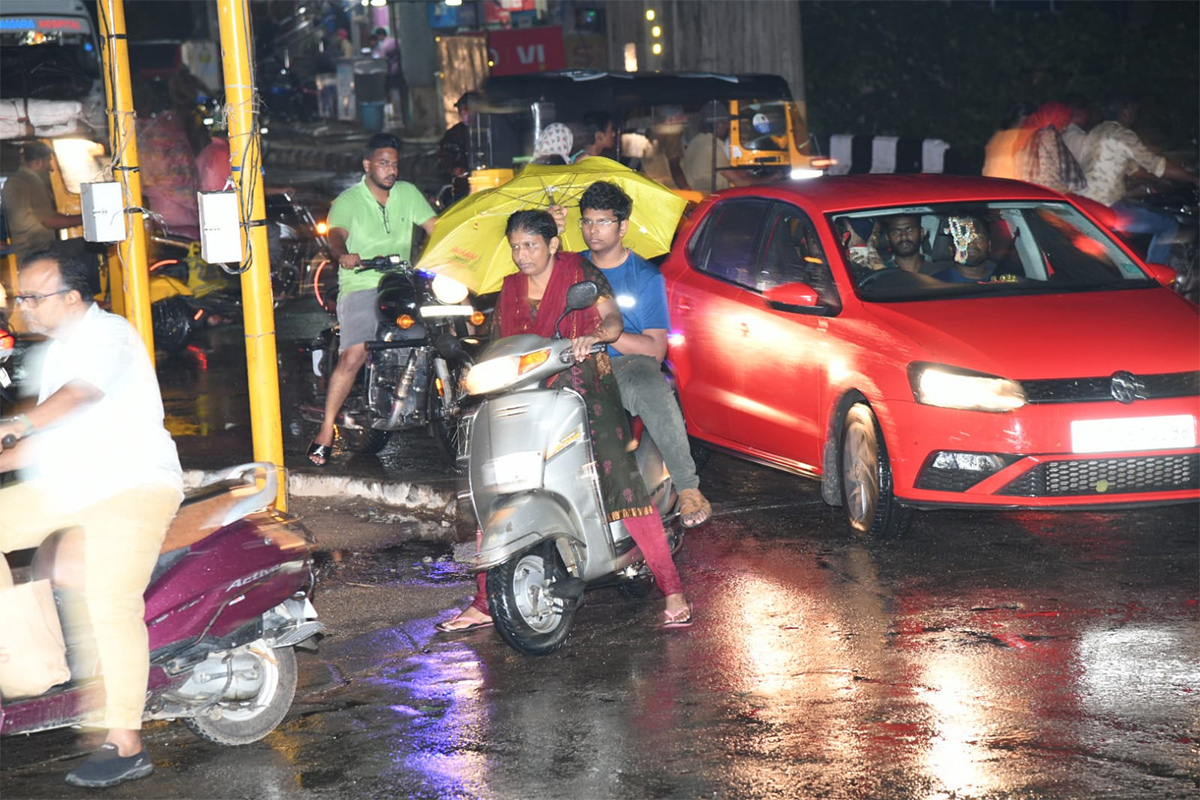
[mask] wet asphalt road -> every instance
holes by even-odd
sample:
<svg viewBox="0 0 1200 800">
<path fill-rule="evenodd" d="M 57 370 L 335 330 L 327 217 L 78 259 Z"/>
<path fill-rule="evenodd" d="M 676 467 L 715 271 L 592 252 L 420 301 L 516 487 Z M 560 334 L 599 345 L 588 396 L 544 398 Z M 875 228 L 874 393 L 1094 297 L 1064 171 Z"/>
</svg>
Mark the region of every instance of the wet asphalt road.
<svg viewBox="0 0 1200 800">
<path fill-rule="evenodd" d="M 291 716 L 261 743 L 231 750 L 201 742 L 179 724 L 154 723 L 146 733 L 159 769 L 147 779 L 104 792 L 110 798 L 696 798 L 1193 798 L 1198 790 L 1197 510 L 1185 507 L 1106 514 L 922 514 L 901 542 L 864 542 L 850 538 L 810 483 L 717 456 L 703 475 L 717 508 L 714 521 L 689 538 L 678 560 L 699 620 L 691 629 L 663 633 L 653 628 L 661 597 L 629 602 L 610 589 L 590 594 L 564 651 L 544 658 L 521 657 L 488 629 L 451 638 L 435 635 L 432 626 L 471 592 L 470 577 L 449 559 L 450 544 L 413 540 L 439 536 L 437 523 L 368 520 L 371 508 L 297 504 L 322 541 L 317 606 L 332 631 L 316 654 L 301 653 L 301 684 Z M 0 792 L 4 798 L 75 796 L 60 780 L 82 751 L 73 733 L 58 732 L 4 742 Z"/>
<path fill-rule="evenodd" d="M 321 541 L 317 606 L 330 630 L 317 653 L 300 653 L 300 686 L 290 718 L 263 742 L 232 750 L 201 742 L 179 723 L 153 723 L 145 734 L 158 768 L 150 778 L 103 792 L 106 797 L 155 798 L 921 798 L 1193 798 L 1200 789 L 1200 671 L 1198 514 L 1194 506 L 1107 513 L 924 513 L 903 541 L 874 542 L 850 538 L 836 512 L 822 504 L 816 484 L 716 455 L 701 477 L 716 509 L 714 521 L 688 538 L 678 562 L 699 619 L 693 628 L 665 633 L 654 628 L 662 597 L 630 602 L 610 589 L 590 594 L 564 651 L 544 658 L 523 658 L 487 629 L 451 638 L 434 635 L 433 624 L 464 603 L 474 583 L 451 558 L 456 527 L 433 520 L 413 520 L 369 505 L 310 500 L 293 502 Z M 249 447 L 235 357 L 240 336 L 217 330 L 188 355 L 159 364 L 185 463 L 237 461 Z M 3 740 L 0 797 L 82 797 L 60 781 L 84 751 L 74 731 Z M 453 483 L 417 435 L 400 437 L 378 458 L 338 454 L 339 469 L 375 476 L 424 469 L 432 480 Z M 285 341 L 308 337 L 317 318 L 301 305 L 280 323 L 285 399 L 300 391 L 303 356 Z M 298 460 L 310 430 L 285 420 L 289 461 Z"/>
<path fill-rule="evenodd" d="M 589 595 L 563 652 L 539 659 L 521 657 L 487 629 L 451 638 L 434 635 L 433 624 L 464 603 L 474 583 L 450 555 L 465 523 L 416 520 L 367 504 L 294 499 L 293 506 L 319 538 L 317 607 L 330 630 L 317 653 L 300 653 L 300 686 L 291 716 L 263 742 L 231 750 L 199 741 L 179 723 L 153 723 L 145 734 L 158 768 L 150 778 L 103 792 L 113 798 L 896 798 L 1194 798 L 1200 791 L 1200 520 L 1195 506 L 1108 513 L 924 513 L 904 540 L 880 542 L 852 539 L 813 483 L 717 455 L 701 477 L 717 512 L 711 523 L 688 538 L 678 562 L 699 621 L 690 630 L 654 630 L 662 596 L 632 602 L 607 589 Z M 186 467 L 212 469 L 252 459 L 240 328 L 208 330 L 188 352 L 158 360 L 169 420 Z M 0 745 L 0 798 L 86 796 L 61 781 L 85 750 L 75 731 L 6 739 Z M 277 313 L 287 465 L 308 472 L 302 453 L 314 431 L 289 412 L 306 394 L 308 356 L 300 349 L 327 321 L 311 301 L 299 301 Z M 396 437 L 378 457 L 336 452 L 330 472 L 455 486 L 427 436 L 414 433 Z"/>
</svg>

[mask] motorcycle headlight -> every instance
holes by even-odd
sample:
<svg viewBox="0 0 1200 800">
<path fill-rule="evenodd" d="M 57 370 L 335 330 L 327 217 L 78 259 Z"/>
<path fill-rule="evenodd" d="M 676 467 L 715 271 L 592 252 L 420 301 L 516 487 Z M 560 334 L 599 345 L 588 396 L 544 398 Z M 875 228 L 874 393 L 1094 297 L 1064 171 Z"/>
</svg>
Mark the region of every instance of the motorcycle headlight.
<svg viewBox="0 0 1200 800">
<path fill-rule="evenodd" d="M 431 286 L 432 291 L 439 302 L 449 305 L 461 304 L 468 296 L 468 288 L 460 282 L 445 275 L 437 274 L 433 279 Z"/>
<path fill-rule="evenodd" d="M 996 376 L 935 364 L 912 364 L 909 369 L 909 376 L 914 398 L 918 403 L 948 408 L 994 412 L 1006 412 L 1022 408 L 1026 402 L 1023 389 L 1018 382 Z"/>
</svg>

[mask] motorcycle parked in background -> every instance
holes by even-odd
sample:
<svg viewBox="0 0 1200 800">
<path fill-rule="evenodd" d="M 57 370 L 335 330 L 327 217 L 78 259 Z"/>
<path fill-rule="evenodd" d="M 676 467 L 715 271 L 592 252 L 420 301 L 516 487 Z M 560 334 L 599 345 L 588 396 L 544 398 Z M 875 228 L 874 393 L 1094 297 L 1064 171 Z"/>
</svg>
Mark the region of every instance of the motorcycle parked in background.
<svg viewBox="0 0 1200 800">
<path fill-rule="evenodd" d="M 290 709 L 297 686 L 296 646 L 311 645 L 311 638 L 324 630 L 309 599 L 314 583 L 311 561 L 314 539 L 298 520 L 271 508 L 277 491 L 277 468 L 270 464 L 249 464 L 230 469 L 215 483 L 190 491 L 168 533 L 145 595 L 145 615 L 151 652 L 145 720 L 180 719 L 199 737 L 221 745 L 242 745 L 261 740 L 282 721 Z M 95 683 L 98 666 L 82 632 L 68 625 L 64 630 L 71 680 L 35 697 L 4 698 L 0 704 L 0 735 L 24 734 L 76 725 L 92 720 L 99 711 Z M 33 580 L 50 579 L 60 608 L 71 589 L 72 550 L 81 547 L 79 541 L 57 533 L 40 546 L 30 568 Z"/>
<path fill-rule="evenodd" d="M 193 331 L 208 324 L 239 319 L 241 312 L 241 287 L 239 277 L 220 266 L 202 260 L 200 243 L 159 231 L 150 233 L 151 243 L 159 248 L 158 257 L 150 266 L 150 291 L 156 345 L 167 352 L 177 352 L 186 346 Z M 309 209 L 286 192 L 274 192 L 266 196 L 266 215 L 274 308 L 278 308 L 298 296 L 303 289 L 311 285 L 316 267 L 328 260 L 325 222 L 316 221 Z"/>
<path fill-rule="evenodd" d="M 621 521 L 608 522 L 598 481 L 585 403 L 581 395 L 565 385 L 545 389 L 546 379 L 569 368 L 574 361 L 571 341 L 522 333 L 491 343 L 467 373 L 464 383 L 469 395 L 483 400 L 463 418 L 471 500 L 483 533 L 475 569 L 486 570 L 488 601 L 495 627 L 507 643 L 525 655 L 554 653 L 565 643 L 579 601 L 586 587 L 615 584 L 626 596 L 643 597 L 653 580 L 642 554 Z M 678 497 L 661 455 L 648 434 L 635 431 L 638 469 L 668 532 L 672 553 L 682 545 L 682 532 L 678 527 Z M 567 311 L 591 307 L 598 295 L 597 284 L 585 282 L 571 286 L 567 296 Z"/>
<path fill-rule="evenodd" d="M 464 362 L 442 356 L 435 345 L 442 335 L 457 339 L 470 335 L 468 325 L 481 325 L 486 317 L 468 302 L 468 289 L 458 281 L 415 268 L 395 255 L 364 260 L 355 271 L 376 270 L 382 274 L 379 282 L 376 338 L 366 343 L 367 359 L 358 381 L 334 424 L 347 450 L 359 453 L 376 453 L 383 449 L 393 431 L 427 428 L 451 464 L 458 456 L 458 403 Z M 322 332 L 310 347 L 316 385 L 315 402 L 300 406 L 303 419 L 319 425 L 323 419 L 325 382 L 336 366 L 339 349 L 339 331 L 336 325 Z M 336 315 L 336 304 L 331 291 L 319 278 L 315 286 L 318 299 L 330 314 Z M 336 273 L 336 265 L 330 262 L 329 273 Z"/>
</svg>

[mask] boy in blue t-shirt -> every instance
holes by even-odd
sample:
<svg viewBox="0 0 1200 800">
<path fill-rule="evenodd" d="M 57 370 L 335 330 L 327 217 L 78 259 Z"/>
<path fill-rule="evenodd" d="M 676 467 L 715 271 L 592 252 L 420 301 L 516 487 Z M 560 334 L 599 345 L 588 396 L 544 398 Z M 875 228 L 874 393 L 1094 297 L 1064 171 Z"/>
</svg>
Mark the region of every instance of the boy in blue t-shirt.
<svg viewBox="0 0 1200 800">
<path fill-rule="evenodd" d="M 580 196 L 581 230 L 589 249 L 583 254 L 602 271 L 611 285 L 622 313 L 625 329 L 620 338 L 608 348 L 625 409 L 640 417 L 660 450 L 669 471 L 679 489 L 681 521 L 685 529 L 701 525 L 711 517 L 711 505 L 699 490 L 699 484 L 680 408 L 660 369 L 667 352 L 667 336 L 670 326 L 664 279 L 656 267 L 625 246 L 623 241 L 632 207 L 632 200 L 615 184 L 597 180 Z"/>
</svg>

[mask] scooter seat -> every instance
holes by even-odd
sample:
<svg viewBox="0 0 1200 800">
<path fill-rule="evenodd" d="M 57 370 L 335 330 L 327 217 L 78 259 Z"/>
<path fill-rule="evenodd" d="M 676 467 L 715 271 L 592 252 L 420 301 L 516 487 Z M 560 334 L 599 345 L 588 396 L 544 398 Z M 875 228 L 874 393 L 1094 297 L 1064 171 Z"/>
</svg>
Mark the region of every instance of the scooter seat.
<svg viewBox="0 0 1200 800">
<path fill-rule="evenodd" d="M 203 539 L 220 528 L 226 515 L 236 504 L 247 496 L 255 494 L 258 490 L 254 485 L 236 481 L 224 481 L 203 487 L 187 496 L 167 532 L 160 553 L 166 553 L 189 546 Z"/>
</svg>

